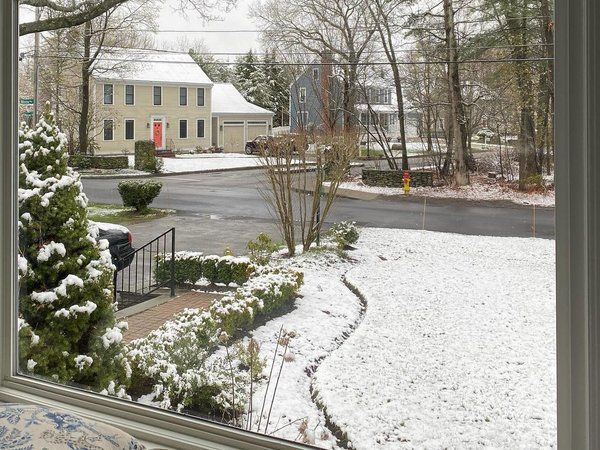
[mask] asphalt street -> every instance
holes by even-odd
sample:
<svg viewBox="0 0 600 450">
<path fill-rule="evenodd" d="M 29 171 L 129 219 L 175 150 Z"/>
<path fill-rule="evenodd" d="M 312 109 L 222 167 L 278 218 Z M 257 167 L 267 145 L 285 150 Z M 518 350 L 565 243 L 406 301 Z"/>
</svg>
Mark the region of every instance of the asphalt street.
<svg viewBox="0 0 600 450">
<path fill-rule="evenodd" d="M 246 243 L 263 231 L 276 238 L 279 233 L 262 194 L 264 186 L 260 170 L 246 170 L 178 175 L 158 178 L 163 184 L 162 194 L 153 202 L 152 207 L 175 209 L 178 215 L 144 223 L 129 225 L 137 247 L 172 227 L 176 227 L 177 249 L 204 251 L 208 253 L 222 253 L 226 246 L 238 253 L 244 253 Z M 385 197 L 370 195 L 358 195 L 359 198 L 338 198 L 327 219 L 326 224 L 342 221 L 356 221 L 359 226 L 374 227 L 420 229 L 474 235 L 481 235 L 554 238 L 554 209 L 521 206 L 506 202 L 477 202 L 453 199 L 428 199 L 406 196 Z M 83 179 L 84 191 L 92 202 L 105 203 L 121 203 L 117 189 L 118 179 L 96 179 Z"/>
</svg>

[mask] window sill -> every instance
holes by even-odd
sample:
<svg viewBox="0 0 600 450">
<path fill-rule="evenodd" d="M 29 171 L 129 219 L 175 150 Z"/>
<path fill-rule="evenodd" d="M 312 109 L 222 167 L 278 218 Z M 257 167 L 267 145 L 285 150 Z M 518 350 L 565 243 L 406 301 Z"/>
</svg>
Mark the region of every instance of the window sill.
<svg viewBox="0 0 600 450">
<path fill-rule="evenodd" d="M 23 403 L 40 405 L 55 409 L 62 409 L 88 419 L 112 425 L 135 437 L 146 445 L 149 450 L 173 450 L 177 449 L 206 450 L 283 450 L 306 449 L 310 447 L 232 428 L 215 423 L 200 420 L 151 407 L 107 397 L 23 377 L 10 377 L 0 387 L 0 402 Z"/>
</svg>

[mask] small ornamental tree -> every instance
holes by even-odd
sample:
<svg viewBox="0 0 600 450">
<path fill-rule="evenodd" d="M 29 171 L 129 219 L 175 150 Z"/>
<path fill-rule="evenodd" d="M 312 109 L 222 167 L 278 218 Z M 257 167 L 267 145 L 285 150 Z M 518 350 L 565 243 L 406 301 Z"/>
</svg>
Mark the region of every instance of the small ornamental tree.
<svg viewBox="0 0 600 450">
<path fill-rule="evenodd" d="M 21 371 L 50 378 L 58 382 L 73 384 L 115 395 L 126 396 L 123 386 L 130 373 L 127 363 L 122 354 L 121 331 L 127 324 L 116 323 L 111 285 L 114 269 L 106 240 L 96 242 L 98 229 L 87 220 L 87 200 L 77 173 L 67 166 L 68 156 L 65 151 L 66 139 L 55 124 L 48 103 L 42 118 L 33 130 L 23 124 L 19 132 L 19 275 L 20 286 L 19 301 L 19 359 Z"/>
</svg>

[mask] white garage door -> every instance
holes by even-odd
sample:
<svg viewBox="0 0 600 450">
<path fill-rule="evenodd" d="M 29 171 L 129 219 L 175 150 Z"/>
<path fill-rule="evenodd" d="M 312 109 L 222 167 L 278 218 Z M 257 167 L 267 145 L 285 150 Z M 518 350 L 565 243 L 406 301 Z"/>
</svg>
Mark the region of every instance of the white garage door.
<svg viewBox="0 0 600 450">
<path fill-rule="evenodd" d="M 224 122 L 223 130 L 224 130 L 223 142 L 224 152 L 243 152 L 245 143 L 244 134 L 244 126 L 243 122 Z"/>
<path fill-rule="evenodd" d="M 267 121 L 248 121 L 248 140 L 252 139 L 259 135 L 264 135 L 268 134 L 267 131 Z"/>
</svg>

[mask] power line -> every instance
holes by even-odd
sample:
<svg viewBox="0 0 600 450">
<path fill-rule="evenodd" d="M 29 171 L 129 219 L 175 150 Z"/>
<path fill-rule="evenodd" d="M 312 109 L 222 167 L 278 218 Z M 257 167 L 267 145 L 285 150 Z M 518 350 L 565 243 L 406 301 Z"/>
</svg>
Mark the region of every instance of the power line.
<svg viewBox="0 0 600 450">
<path fill-rule="evenodd" d="M 455 62 L 443 60 L 433 61 L 404 61 L 395 63 L 400 66 L 411 65 L 455 64 L 493 63 L 522 62 L 533 62 L 550 61 L 555 60 L 552 58 L 542 57 L 540 58 L 525 58 L 521 59 L 513 58 L 485 59 L 480 59 L 460 60 Z M 320 62 L 310 63 L 266 62 L 253 62 L 252 66 L 351 66 L 363 67 L 389 65 L 389 62 L 372 62 L 342 63 L 324 63 Z M 121 62 L 142 63 L 153 64 L 151 63 L 178 64 L 198 64 L 194 61 L 151 60 L 134 58 L 116 58 L 112 57 L 108 58 L 99 57 L 96 61 L 101 62 Z M 44 55 L 40 55 L 40 58 L 47 59 L 79 59 L 66 55 L 56 55 L 52 56 Z M 236 63 L 224 62 L 219 62 L 206 63 L 212 65 L 231 65 Z"/>
<path fill-rule="evenodd" d="M 456 50 L 491 50 L 510 49 L 528 47 L 550 47 L 555 44 L 533 43 L 531 44 L 508 45 L 496 46 L 469 46 L 465 48 L 459 47 L 453 48 Z M 144 51 L 158 53 L 172 54 L 189 55 L 189 51 L 133 47 L 109 47 L 124 50 L 129 50 Z M 436 52 L 447 51 L 449 47 L 439 47 L 431 49 L 395 49 L 395 53 L 406 53 L 429 54 Z M 194 55 L 201 56 L 246 56 L 250 52 L 213 52 L 207 51 L 205 52 L 193 52 Z M 319 57 L 312 52 L 301 52 L 295 51 L 293 52 L 285 52 L 284 56 L 308 56 Z M 386 54 L 385 50 L 371 50 L 364 53 L 365 56 L 374 55 L 381 55 Z M 252 56 L 273 56 L 273 52 L 256 52 L 252 51 Z M 56 53 L 55 56 L 66 56 Z M 31 52 L 25 52 L 26 54 Z"/>
</svg>

